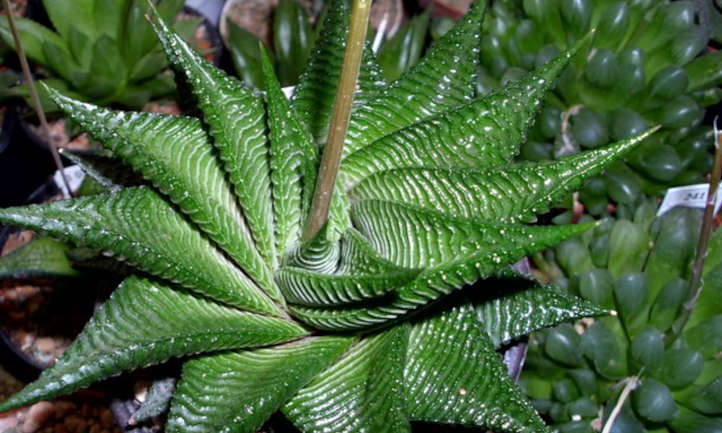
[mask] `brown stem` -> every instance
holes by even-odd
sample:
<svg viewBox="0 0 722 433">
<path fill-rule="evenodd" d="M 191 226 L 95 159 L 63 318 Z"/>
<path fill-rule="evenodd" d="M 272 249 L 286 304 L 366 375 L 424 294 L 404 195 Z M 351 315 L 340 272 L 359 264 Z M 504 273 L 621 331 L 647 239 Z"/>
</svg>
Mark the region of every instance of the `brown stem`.
<svg viewBox="0 0 722 433">
<path fill-rule="evenodd" d="M 722 134 L 717 125 L 717 117 L 714 121 L 715 148 L 715 152 L 713 165 L 699 240 L 697 245 L 696 254 L 689 285 L 689 296 L 688 300 L 684 305 L 681 317 L 674 323 L 670 332 L 666 338 L 666 343 L 669 347 L 680 336 L 686 325 L 693 311 L 698 298 L 702 289 L 701 283 L 705 258 L 706 258 L 708 242 L 712 232 L 717 194 L 722 172 Z"/>
<path fill-rule="evenodd" d="M 61 175 L 67 194 L 64 192 L 66 199 L 71 192 L 64 170 L 64 167 L 56 145 L 52 140 L 48 123 L 37 92 L 24 49 L 17 30 L 14 18 L 11 11 L 9 0 L 2 0 L 3 6 L 7 14 L 9 24 L 16 48 L 23 74 L 28 86 L 34 108 L 41 124 L 41 129 L 43 137 L 49 145 L 54 162 Z"/>
<path fill-rule="evenodd" d="M 352 103 L 361 61 L 363 46 L 365 41 L 371 4 L 371 0 L 354 0 L 349 31 L 346 43 L 346 49 L 327 140 L 320 165 L 319 173 L 312 200 L 311 209 L 304 232 L 304 240 L 310 240 L 323 226 L 327 220 L 337 175 L 340 165 L 343 145 L 347 131 Z"/>
</svg>

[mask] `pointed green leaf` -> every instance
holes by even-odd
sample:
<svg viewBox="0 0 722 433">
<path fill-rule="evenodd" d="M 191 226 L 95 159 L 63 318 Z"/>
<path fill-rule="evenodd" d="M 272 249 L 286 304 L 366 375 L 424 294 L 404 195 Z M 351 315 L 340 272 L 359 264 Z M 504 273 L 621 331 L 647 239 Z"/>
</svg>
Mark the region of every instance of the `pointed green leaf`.
<svg viewBox="0 0 722 433">
<path fill-rule="evenodd" d="M 171 64 L 184 75 L 191 87 L 214 141 L 240 202 L 244 215 L 260 253 L 273 269 L 278 265 L 273 237 L 273 220 L 270 172 L 265 132 L 266 126 L 265 111 L 262 98 L 208 62 L 178 35 L 170 30 L 154 10 L 151 18 L 152 23 Z"/>
<path fill-rule="evenodd" d="M 406 168 L 381 172 L 367 178 L 349 192 L 353 200 L 378 199 L 412 204 L 442 212 L 451 216 L 510 222 L 531 220 L 536 214 L 546 211 L 549 206 L 564 195 L 581 187 L 586 179 L 599 173 L 610 164 L 634 148 L 656 129 L 652 129 L 638 136 L 604 148 L 568 156 L 555 161 L 539 163 L 531 162 L 512 164 L 495 170 Z"/>
<path fill-rule="evenodd" d="M 412 281 L 373 305 L 323 309 L 295 306 L 291 308 L 294 315 L 302 321 L 320 329 L 331 330 L 355 330 L 373 327 L 398 318 L 414 310 L 425 306 L 445 295 L 493 274 L 524 257 L 549 247 L 565 239 L 577 236 L 588 229 L 591 225 L 553 226 L 532 226 L 488 224 L 473 221 L 453 219 L 443 215 L 392 203 L 365 201 L 355 206 L 354 217 L 358 227 L 382 255 L 398 265 L 413 268 L 426 268 Z"/>
<path fill-rule="evenodd" d="M 344 1 L 335 1 L 331 3 L 319 37 L 316 41 L 293 96 L 292 106 L 317 143 L 325 142 L 342 66 L 350 14 L 348 3 Z M 376 62 L 369 43 L 364 48 L 358 80 L 358 89 L 354 97 L 354 104 L 362 103 L 372 94 L 385 85 L 379 68 Z"/>
<path fill-rule="evenodd" d="M 29 59 L 42 65 L 47 65 L 48 61 L 45 56 L 43 48 L 44 43 L 48 43 L 53 45 L 67 53 L 68 49 L 63 39 L 57 34 L 46 27 L 39 24 L 32 20 L 23 18 L 15 18 L 15 23 L 26 54 Z M 15 45 L 12 33 L 6 15 L 0 16 L 0 38 L 10 47 L 14 47 Z"/>
<path fill-rule="evenodd" d="M 363 237 L 353 229 L 349 229 L 342 240 L 339 261 L 331 273 L 312 271 L 299 267 L 287 266 L 278 273 L 277 280 L 286 300 L 290 303 L 312 306 L 337 305 L 350 303 L 381 296 L 413 280 L 420 271 L 399 267 L 378 255 Z"/>
<path fill-rule="evenodd" d="M 269 270 L 257 250 L 221 165 L 214 153 L 214 149 L 200 122 L 195 118 L 115 111 L 72 100 L 48 88 L 49 92 L 58 106 L 107 148 L 137 170 L 175 203 L 255 281 L 275 299 L 281 303 L 281 296 L 274 284 Z"/>
<path fill-rule="evenodd" d="M 539 433 L 549 431 L 533 408 L 513 383 L 501 359 L 488 339 L 478 327 L 473 309 L 468 306 L 459 306 L 414 324 L 409 337 L 409 346 L 404 374 L 409 417 L 413 420 L 482 427 L 497 431 Z"/>
<path fill-rule="evenodd" d="M 375 249 L 384 257 L 401 266 L 408 268 L 423 268 L 439 265 L 480 253 L 487 255 L 498 263 L 510 259 L 512 263 L 526 255 L 542 249 L 536 243 L 552 245 L 583 232 L 594 225 L 587 224 L 564 226 L 530 226 L 489 222 L 451 217 L 441 213 L 399 203 L 371 200 L 365 200 L 355 204 L 352 213 L 355 225 L 367 238 Z"/>
<path fill-rule="evenodd" d="M 81 167 L 85 173 L 104 187 L 112 191 L 117 191 L 127 186 L 136 186 L 142 184 L 142 177 L 137 174 L 132 168 L 125 164 L 118 158 L 113 156 L 112 152 L 105 150 L 101 151 L 81 152 L 74 152 L 60 149 L 60 153 L 72 162 Z"/>
<path fill-rule="evenodd" d="M 77 390 L 99 380 L 128 370 L 163 362 L 171 357 L 226 349 L 255 347 L 288 341 L 307 334 L 302 328 L 289 321 L 239 311 L 210 301 L 181 289 L 176 289 L 154 280 L 131 276 L 123 282 L 106 303 L 99 309 L 78 338 L 50 368 L 44 371 L 38 379 L 0 405 L 0 412 Z"/>
<path fill-rule="evenodd" d="M 319 375 L 283 407 L 284 414 L 304 433 L 359 433 L 363 432 L 396 433 L 410 433 L 410 426 L 405 415 L 405 405 L 403 387 L 403 368 L 406 354 L 409 329 L 408 325 L 400 325 L 371 337 L 365 338 L 357 344 L 338 362 Z"/>
<path fill-rule="evenodd" d="M 318 156 L 318 150 L 307 131 L 297 119 L 295 113 L 290 107 L 276 77 L 270 60 L 264 47 L 261 48 L 262 65 L 268 113 L 268 121 L 270 132 L 270 161 L 277 248 L 280 254 L 284 254 L 289 246 L 297 242 L 301 235 L 302 226 L 309 211 L 316 180 L 316 163 Z"/>
<path fill-rule="evenodd" d="M 73 277 L 78 275 L 77 271 L 73 269 L 67 254 L 69 248 L 66 244 L 47 238 L 37 238 L 22 246 L 6 255 L 0 257 L 0 279 L 14 279 L 53 278 Z"/>
<path fill-rule="evenodd" d="M 214 354 L 188 361 L 184 366 L 181 380 L 174 396 L 167 426 L 167 432 L 189 433 L 198 432 L 252 433 L 259 429 L 265 420 L 348 348 L 354 339 L 343 337 L 311 337 L 303 340 L 272 348 Z"/>
<path fill-rule="evenodd" d="M 474 93 L 479 54 L 482 23 L 486 8 L 486 1 L 478 0 L 463 19 L 450 31 L 432 46 L 422 60 L 406 74 L 374 97 L 352 114 L 348 134 L 344 148 L 344 155 L 348 155 L 393 132 L 441 112 L 468 102 Z"/>
<path fill-rule="evenodd" d="M 524 79 L 513 83 L 497 92 L 386 135 L 347 155 L 343 161 L 342 170 L 352 185 L 375 173 L 397 168 L 412 167 L 472 168 L 500 166 L 509 163 L 518 152 L 520 144 L 525 140 L 526 132 L 533 123 L 545 94 L 566 66 L 575 51 L 571 50 L 544 65 L 540 70 Z M 364 137 L 371 135 L 364 129 Z M 412 104 L 404 101 L 404 107 Z"/>
<path fill-rule="evenodd" d="M 45 231 L 54 236 L 96 249 L 113 251 L 140 269 L 192 289 L 217 300 L 255 311 L 267 313 L 277 313 L 277 308 L 248 277 L 237 268 L 159 195 L 146 187 L 124 189 L 117 192 L 24 207 L 0 209 L 0 222 Z"/>
<path fill-rule="evenodd" d="M 563 322 L 576 320 L 582 318 L 607 314 L 605 310 L 588 301 L 569 294 L 565 291 L 552 286 L 538 286 L 532 281 L 521 278 L 514 279 L 485 280 L 477 284 L 494 285 L 492 289 L 486 289 L 485 293 L 472 297 L 473 305 L 482 328 L 495 347 L 532 332 L 544 328 L 551 327 Z"/>
<path fill-rule="evenodd" d="M 329 224 L 327 222 L 312 239 L 298 246 L 288 254 L 285 266 L 302 268 L 308 271 L 324 273 L 333 273 L 337 267 L 341 249 L 339 241 L 333 241 L 328 239 Z"/>
</svg>

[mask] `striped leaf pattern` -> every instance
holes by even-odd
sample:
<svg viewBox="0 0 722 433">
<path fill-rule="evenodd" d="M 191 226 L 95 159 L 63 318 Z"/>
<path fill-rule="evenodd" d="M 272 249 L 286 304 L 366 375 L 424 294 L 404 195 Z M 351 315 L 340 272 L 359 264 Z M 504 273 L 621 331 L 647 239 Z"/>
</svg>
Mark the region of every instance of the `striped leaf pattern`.
<svg viewBox="0 0 722 433">
<path fill-rule="evenodd" d="M 492 344 L 477 326 L 475 314 L 470 306 L 460 306 L 448 310 L 415 324 L 410 333 L 404 373 L 408 413 L 411 420 L 482 427 L 504 432 L 537 433 L 549 431 L 532 407 L 513 383 Z"/>
<path fill-rule="evenodd" d="M 159 195 L 146 187 L 124 189 L 118 192 L 18 208 L 0 209 L 0 222 L 47 232 L 53 236 L 96 249 L 110 251 L 124 258 L 133 265 L 144 271 L 182 285 L 219 301 L 262 313 L 278 314 L 278 309 L 243 272 L 237 268 Z"/>
<path fill-rule="evenodd" d="M 174 397 L 166 429 L 170 433 L 199 432 L 252 433 L 257 431 L 270 415 L 277 410 L 320 372 L 344 353 L 354 340 L 346 337 L 310 337 L 299 341 L 271 348 L 227 352 L 203 356 L 185 363 L 181 379 Z"/>
<path fill-rule="evenodd" d="M 549 206 L 564 195 L 581 187 L 585 179 L 600 173 L 613 162 L 633 149 L 656 129 L 652 129 L 633 138 L 599 149 L 569 156 L 553 161 L 537 163 L 518 163 L 491 170 L 440 168 L 407 168 L 384 171 L 369 177 L 352 189 L 350 194 L 353 200 L 359 202 L 369 199 L 386 200 L 417 205 L 421 207 L 438 211 L 451 216 L 502 222 L 530 221 L 536 214 L 547 211 Z"/>
<path fill-rule="evenodd" d="M 175 288 L 155 280 L 132 276 L 125 280 L 106 303 L 99 309 L 78 338 L 51 367 L 43 372 L 39 379 L 0 405 L 0 411 L 69 393 L 93 382 L 127 370 L 159 363 L 175 356 L 237 348 L 249 348 L 280 343 L 304 336 L 307 331 L 290 321 L 243 312 L 217 304 L 179 288 Z"/>
<path fill-rule="evenodd" d="M 188 85 L 197 102 L 202 119 L 119 112 L 95 107 L 51 92 L 59 105 L 109 150 L 97 159 L 75 157 L 108 193 L 40 205 L 0 210 L 0 222 L 30 228 L 88 248 L 70 257 L 85 258 L 101 252 L 132 264 L 140 273 L 128 276 L 63 356 L 35 382 L 0 405 L 2 411 L 65 394 L 121 372 L 184 356 L 184 371 L 171 405 L 167 432 L 255 432 L 279 408 L 303 433 L 409 433 L 413 420 L 480 427 L 500 432 L 545 432 L 549 431 L 512 383 L 494 348 L 533 330 L 605 311 L 552 287 L 542 287 L 515 274 L 509 267 L 520 259 L 578 235 L 593 225 L 535 226 L 522 224 L 637 145 L 651 131 L 613 146 L 543 164 L 512 163 L 546 93 L 574 53 L 588 38 L 529 76 L 490 96 L 473 99 L 485 1 L 477 0 L 465 18 L 432 47 L 417 67 L 387 86 L 367 42 L 341 166 L 327 224 L 312 240 L 301 242 L 340 74 L 350 15 L 347 1 L 334 0 L 292 101 L 285 99 L 265 52 L 262 56 L 266 95 L 247 88 L 207 62 L 166 25 L 150 3 L 151 22 L 178 80 Z M 151 185 L 137 187 L 136 171 Z"/>
<path fill-rule="evenodd" d="M 70 248 L 67 244 L 48 238 L 36 238 L 8 254 L 0 257 L 0 279 L 19 280 L 41 278 L 61 278 L 78 276 L 79 272 L 73 269 L 67 254 Z"/>
<path fill-rule="evenodd" d="M 479 60 L 480 43 L 482 24 L 486 9 L 486 1 L 477 0 L 463 19 L 428 51 L 416 66 L 398 80 L 376 95 L 352 114 L 347 138 L 344 147 L 344 154 L 348 155 L 389 134 L 433 115 L 469 102 L 475 91 L 476 70 Z"/>
<path fill-rule="evenodd" d="M 219 161 L 215 157 L 213 147 L 199 120 L 194 118 L 114 111 L 73 100 L 49 89 L 49 93 L 58 106 L 116 155 L 133 167 L 165 194 L 262 287 L 280 303 L 281 297 L 274 285 L 270 271 L 256 249 L 251 235 Z"/>
<path fill-rule="evenodd" d="M 278 263 L 273 236 L 273 221 L 271 187 L 266 131 L 266 117 L 262 98 L 212 65 L 198 54 L 178 35 L 170 30 L 158 15 L 153 14 L 151 21 L 169 60 L 179 74 L 183 74 L 191 87 L 221 158 L 233 184 L 259 252 L 274 270 Z"/>
<path fill-rule="evenodd" d="M 303 221 L 308 213 L 316 181 L 316 165 L 318 150 L 304 126 L 300 123 L 282 91 L 266 51 L 262 48 L 262 61 L 268 120 L 270 144 L 270 162 L 277 250 L 282 254 L 300 239 Z"/>
<path fill-rule="evenodd" d="M 402 325 L 364 339 L 353 347 L 341 360 L 319 375 L 286 404 L 282 409 L 286 416 L 303 432 L 322 432 L 329 433 L 362 432 L 397 433 L 410 432 L 410 426 L 404 414 L 405 410 L 403 386 L 403 369 L 407 348 L 409 325 Z"/>
<path fill-rule="evenodd" d="M 559 56 L 545 65 L 537 72 L 497 92 L 394 132 L 384 136 L 364 147 L 347 155 L 343 163 L 343 168 L 350 186 L 373 174 L 397 168 L 412 167 L 472 168 L 495 167 L 508 163 L 518 152 L 520 143 L 524 140 L 527 129 L 532 125 L 541 104 L 542 98 L 568 63 L 574 51 L 573 50 Z"/>
<path fill-rule="evenodd" d="M 475 293 L 471 298 L 481 328 L 496 348 L 514 339 L 543 328 L 555 326 L 562 322 L 607 314 L 607 311 L 592 303 L 572 295 L 565 291 L 552 286 L 539 286 L 535 282 L 521 278 L 505 278 L 497 280 L 485 280 L 476 284 L 494 285 L 483 293 Z"/>
<path fill-rule="evenodd" d="M 381 257 L 356 230 L 349 228 L 340 244 L 340 252 L 335 270 L 328 269 L 324 272 L 311 271 L 301 267 L 288 266 L 280 271 L 277 278 L 285 299 L 290 303 L 310 306 L 339 305 L 357 302 L 381 296 L 413 280 L 418 275 L 419 270 L 400 267 Z"/>
</svg>

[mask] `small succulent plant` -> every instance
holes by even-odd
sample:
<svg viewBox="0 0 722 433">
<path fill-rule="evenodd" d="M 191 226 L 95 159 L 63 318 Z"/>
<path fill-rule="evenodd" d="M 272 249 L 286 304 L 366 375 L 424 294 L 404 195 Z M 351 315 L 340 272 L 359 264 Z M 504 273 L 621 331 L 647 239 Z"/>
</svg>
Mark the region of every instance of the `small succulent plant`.
<svg viewBox="0 0 722 433">
<path fill-rule="evenodd" d="M 148 186 L 128 186 L 105 179 L 109 192 L 45 204 L 0 210 L 0 222 L 32 229 L 113 255 L 136 268 L 97 312 L 71 347 L 35 381 L 0 405 L 6 410 L 71 392 L 109 376 L 180 357 L 185 363 L 169 409 L 167 432 L 253 432 L 278 409 L 303 432 L 409 432 L 413 421 L 484 427 L 501 432 L 543 432 L 549 430 L 512 381 L 495 349 L 520 335 L 567 320 L 604 313 L 603 309 L 551 286 L 541 286 L 510 270 L 515 261 L 586 231 L 592 225 L 538 226 L 527 224 L 559 198 L 633 148 L 650 132 L 607 147 L 546 163 L 513 163 L 545 94 L 579 46 L 542 66 L 538 71 L 489 96 L 473 98 L 485 2 L 477 2 L 458 24 L 435 44 L 415 68 L 393 83 L 384 82 L 369 46 L 365 47 L 342 161 L 327 223 L 313 236 L 304 235 L 303 224 L 310 212 L 319 162 L 339 79 L 349 21 L 349 9 L 345 1 L 333 2 L 292 101 L 285 99 L 268 56 L 262 56 L 265 94 L 244 86 L 204 60 L 155 13 L 150 17 L 169 60 L 197 100 L 203 119 L 110 110 L 78 101 L 49 90 L 58 105 L 116 156 L 142 175 Z"/>
<path fill-rule="evenodd" d="M 43 4 L 55 31 L 27 18 L 16 18 L 19 35 L 28 59 L 45 69 L 38 74 L 48 73 L 41 81 L 50 87 L 83 100 L 92 100 L 102 105 L 114 104 L 136 109 L 141 108 L 149 99 L 166 96 L 176 90 L 172 75 L 162 73 L 168 64 L 146 18 L 149 2 L 145 0 L 76 0 L 70 1 L 44 0 Z M 183 0 L 162 0 L 157 5 L 159 13 L 167 20 L 173 20 L 182 9 L 184 4 Z M 175 24 L 176 29 L 188 39 L 199 23 L 194 19 L 184 19 Z M 15 46 L 7 19 L 4 15 L 0 20 L 0 38 L 11 47 Z M 17 86 L 9 89 L 4 89 L 1 96 L 10 97 L 16 96 L 29 97 L 25 86 Z M 52 102 L 44 97 L 44 108 L 53 108 Z"/>
<path fill-rule="evenodd" d="M 719 356 L 722 351 L 722 305 L 718 302 L 722 291 L 722 231 L 717 230 L 711 239 L 703 279 L 704 285 L 691 316 L 677 339 L 669 339 L 688 305 L 690 264 L 694 257 L 701 220 L 699 209 L 676 208 L 654 219 L 654 206 L 647 203 L 639 207 L 633 219 L 608 219 L 592 231 L 561 245 L 546 254 L 544 268 L 573 293 L 604 307 L 618 311 L 618 316 L 600 318 L 582 328 L 566 324 L 533 334 L 530 338 L 527 366 L 519 381 L 536 406 L 560 432 L 591 433 L 607 422 L 625 384 L 634 379 L 638 384 L 624 403 L 611 431 L 621 433 L 652 431 L 658 432 L 697 433 L 719 431 L 722 427 L 722 370 Z"/>
<path fill-rule="evenodd" d="M 610 168 L 605 175 L 592 179 L 580 193 L 581 201 L 593 215 L 603 215 L 610 199 L 624 206 L 630 206 L 642 192 L 656 196 L 669 186 L 701 182 L 711 167 L 712 132 L 710 127 L 700 125 L 705 113 L 704 107 L 718 103 L 722 97 L 722 52 L 707 52 L 706 47 L 713 32 L 704 24 L 720 18 L 716 15 L 710 16 L 708 2 L 632 0 L 571 0 L 533 1 L 508 0 L 495 3 L 487 19 L 488 35 L 482 43 L 482 69 L 479 75 L 479 90 L 483 93 L 517 79 L 567 48 L 591 29 L 596 29 L 592 43 L 580 51 L 560 78 L 555 89 L 546 100 L 538 121 L 521 151 L 522 158 L 542 160 L 597 147 L 635 135 L 654 124 L 662 124 L 662 130 L 638 149 Z"/>
</svg>

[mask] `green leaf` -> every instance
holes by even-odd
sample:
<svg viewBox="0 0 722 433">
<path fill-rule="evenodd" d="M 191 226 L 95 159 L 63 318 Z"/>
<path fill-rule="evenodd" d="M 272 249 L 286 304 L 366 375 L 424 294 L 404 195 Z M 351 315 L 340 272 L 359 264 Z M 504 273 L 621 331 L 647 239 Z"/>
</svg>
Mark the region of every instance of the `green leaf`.
<svg viewBox="0 0 722 433">
<path fill-rule="evenodd" d="M 114 157 L 112 153 L 106 150 L 94 152 L 73 152 L 61 149 L 60 153 L 65 157 L 75 164 L 81 167 L 84 172 L 94 180 L 107 189 L 112 191 L 116 191 L 128 186 L 136 186 L 142 184 L 142 178 L 118 158 Z"/>
<path fill-rule="evenodd" d="M 364 201 L 354 206 L 353 215 L 357 226 L 380 254 L 398 265 L 410 268 L 426 268 L 410 283 L 398 289 L 373 306 L 317 309 L 297 306 L 290 308 L 297 318 L 318 328 L 329 330 L 350 330 L 368 328 L 396 319 L 441 297 L 505 268 L 525 256 L 544 249 L 564 239 L 576 236 L 588 229 L 589 225 L 534 227 L 491 224 L 455 219 L 436 213 L 397 204 L 371 201 Z"/>
<path fill-rule="evenodd" d="M 477 325 L 474 310 L 467 305 L 446 310 L 416 323 L 411 330 L 404 374 L 409 418 L 413 420 L 481 427 L 498 431 L 539 433 L 548 431 L 543 422 L 512 381 L 505 367 L 490 341 Z"/>
<path fill-rule="evenodd" d="M 70 2 L 54 0 L 43 0 L 43 5 L 53 26 L 64 39 L 67 40 L 72 28 L 74 28 L 89 36 L 95 36 L 95 21 L 93 17 L 95 6 L 94 4 L 96 0 L 79 0 Z"/>
<path fill-rule="evenodd" d="M 335 1 L 330 3 L 328 13 L 312 50 L 308 61 L 300 77 L 291 102 L 292 106 L 317 143 L 325 142 L 342 66 L 350 14 L 347 1 Z M 367 99 L 369 95 L 374 93 L 385 85 L 379 68 L 371 50 L 369 41 L 364 48 L 358 80 L 359 89 L 354 96 L 355 105 Z"/>
<path fill-rule="evenodd" d="M 66 46 L 55 44 L 49 41 L 44 41 L 42 45 L 43 52 L 48 67 L 54 71 L 57 75 L 74 84 L 73 81 L 74 76 L 78 73 L 79 69 Z"/>
<path fill-rule="evenodd" d="M 72 268 L 71 262 L 66 254 L 70 248 L 65 244 L 48 238 L 37 238 L 6 255 L 0 257 L 0 280 L 5 279 L 63 278 L 77 276 L 78 272 Z"/>
<path fill-rule="evenodd" d="M 491 289 L 486 288 L 484 293 L 472 298 L 477 317 L 483 330 L 495 347 L 540 329 L 555 326 L 563 322 L 571 321 L 587 317 L 603 315 L 606 311 L 592 303 L 569 294 L 565 291 L 552 286 L 538 286 L 533 281 L 517 278 L 518 279 L 485 280 L 476 284 L 493 285 Z"/>
<path fill-rule="evenodd" d="M 219 301 L 260 312 L 277 314 L 277 308 L 245 274 L 238 269 L 169 204 L 156 193 L 145 187 L 123 189 L 115 193 L 103 194 L 31 206 L 0 209 L 0 222 L 48 232 L 52 236 L 100 250 L 110 250 L 142 270 L 192 289 Z"/>
<path fill-rule="evenodd" d="M 280 294 L 273 284 L 271 273 L 256 249 L 250 232 L 244 221 L 244 217 L 231 190 L 220 162 L 215 156 L 214 149 L 200 121 L 194 118 L 114 111 L 73 100 L 48 89 L 55 101 L 69 116 L 119 157 L 142 174 L 165 194 L 221 247 L 244 271 L 276 300 L 282 303 Z"/>
<path fill-rule="evenodd" d="M 409 325 L 400 325 L 381 333 L 364 339 L 353 347 L 342 359 L 320 374 L 283 407 L 284 414 L 304 433 L 378 432 L 383 433 L 410 433 L 410 426 L 405 415 L 405 402 L 403 386 L 403 368 L 406 355 L 409 330 Z"/>
<path fill-rule="evenodd" d="M 417 64 L 421 55 L 426 41 L 429 24 L 430 14 L 430 9 L 428 9 L 421 14 L 414 16 L 405 26 L 400 29 L 388 40 L 379 48 L 378 61 L 387 80 L 392 82 L 398 79 L 412 67 Z"/>
<path fill-rule="evenodd" d="M 94 0 L 93 11 L 93 20 L 97 34 L 104 34 L 116 40 L 120 40 L 123 36 L 123 26 L 125 23 L 126 14 L 129 4 L 132 0 L 115 0 L 111 1 L 103 0 Z"/>
<path fill-rule="evenodd" d="M 92 50 L 92 58 L 87 82 L 83 87 L 83 93 L 95 98 L 102 98 L 111 96 L 124 84 L 127 77 L 127 72 L 125 64 L 123 62 L 123 57 L 115 40 L 106 35 L 103 35 L 95 41 Z"/>
<path fill-rule="evenodd" d="M 277 60 L 279 65 L 278 70 L 279 81 L 286 85 L 291 85 L 296 83 L 304 65 L 306 64 L 310 46 L 312 32 L 308 17 L 304 8 L 297 0 L 280 0 L 275 9 L 273 19 L 273 26 L 274 46 Z"/>
<path fill-rule="evenodd" d="M 258 89 L 264 89 L 264 81 L 261 61 L 260 60 L 261 55 L 259 46 L 262 42 L 253 34 L 236 24 L 232 20 L 227 19 L 226 23 L 228 31 L 228 41 L 227 46 L 231 56 L 236 72 L 243 81 Z"/>
<path fill-rule="evenodd" d="M 77 339 L 51 367 L 43 372 L 38 379 L 0 405 L 0 412 L 72 392 L 101 379 L 129 370 L 163 362 L 175 356 L 237 348 L 247 348 L 280 343 L 301 337 L 307 333 L 297 325 L 289 321 L 243 312 L 214 303 L 184 290 L 176 289 L 154 280 L 131 276 L 123 282 L 106 303 L 98 310 Z"/>
<path fill-rule="evenodd" d="M 479 53 L 482 24 L 486 9 L 486 1 L 476 1 L 464 18 L 450 31 L 432 45 L 420 62 L 400 79 L 376 95 L 351 115 L 347 138 L 343 148 L 345 157 L 395 131 L 454 107 L 467 103 L 474 94 L 477 67 L 479 62 Z"/>
<path fill-rule="evenodd" d="M 259 429 L 265 420 L 325 368 L 339 357 L 354 340 L 346 337 L 311 337 L 303 340 L 272 348 L 232 352 L 208 355 L 186 362 L 178 389 L 174 396 L 167 426 L 167 432 L 199 432 L 221 431 L 231 433 L 252 433 Z"/>
<path fill-rule="evenodd" d="M 381 296 L 413 280 L 418 275 L 419 270 L 402 268 L 379 256 L 362 236 L 353 229 L 349 229 L 341 241 L 339 260 L 334 269 L 324 273 L 308 270 L 302 267 L 286 266 L 278 273 L 277 280 L 286 300 L 290 303 L 311 306 L 317 306 L 347 304 Z"/>
<path fill-rule="evenodd" d="M 575 51 L 571 50 L 563 54 L 523 80 L 516 82 L 497 92 L 407 127 L 388 134 L 362 148 L 346 154 L 342 168 L 353 185 L 373 174 L 381 171 L 407 167 L 440 167 L 444 168 L 463 167 L 467 168 L 494 167 L 509 163 L 519 150 L 520 143 L 524 141 L 527 129 L 532 125 L 544 96 Z M 363 132 L 364 137 L 372 136 L 367 126 Z M 351 128 L 348 137 L 353 137 Z M 405 107 L 412 104 L 405 102 Z"/>
<path fill-rule="evenodd" d="M 407 168 L 382 171 L 365 179 L 350 191 L 351 200 L 380 199 L 412 204 L 454 216 L 497 221 L 509 221 L 530 220 L 566 194 L 579 188 L 588 177 L 598 174 L 611 163 L 634 148 L 654 130 L 650 130 L 638 136 L 601 149 L 568 156 L 558 160 L 540 163 L 520 163 L 493 170 L 456 169 L 448 168 Z M 387 155 L 387 162 L 395 156 Z"/>
<path fill-rule="evenodd" d="M 149 388 L 145 399 L 137 410 L 128 421 L 127 425 L 134 425 L 148 421 L 167 412 L 170 405 L 171 399 L 176 389 L 176 380 L 173 376 L 155 380 Z"/>
<path fill-rule="evenodd" d="M 240 202 L 243 212 L 260 254 L 271 268 L 275 269 L 278 264 L 273 236 L 273 217 L 271 191 L 270 171 L 265 133 L 266 127 L 265 111 L 261 96 L 246 88 L 204 59 L 176 34 L 169 29 L 160 16 L 154 11 L 151 21 L 171 64 L 185 76 L 192 89 L 214 141 Z"/>
<path fill-rule="evenodd" d="M 33 61 L 43 65 L 47 65 L 47 60 L 44 54 L 43 45 L 47 42 L 67 51 L 67 46 L 61 37 L 47 28 L 29 19 L 21 18 L 15 18 L 15 22 L 21 42 L 27 57 Z M 0 16 L 0 36 L 5 43 L 10 47 L 15 47 L 14 40 L 6 16 Z M 59 4 L 65 2 L 55 2 Z"/>
<path fill-rule="evenodd" d="M 316 165 L 318 150 L 308 132 L 299 121 L 283 93 L 265 49 L 261 47 L 262 66 L 267 105 L 270 143 L 270 158 L 277 250 L 283 255 L 291 245 L 297 243 L 301 236 L 302 226 L 309 212 L 316 181 Z"/>
<path fill-rule="evenodd" d="M 689 80 L 688 90 L 691 91 L 716 86 L 722 84 L 722 52 L 714 51 L 698 57 L 694 60 L 687 64 L 684 68 Z"/>
</svg>

